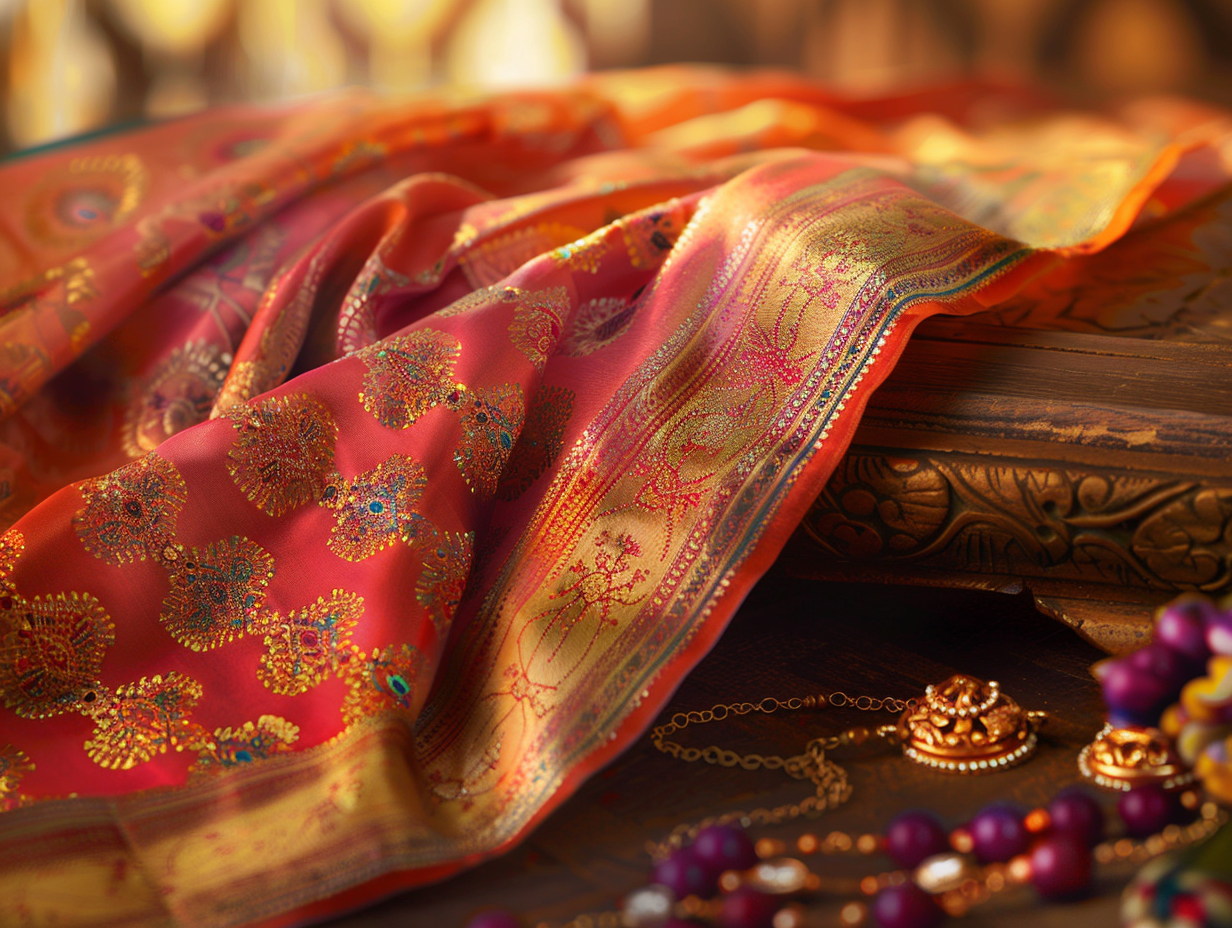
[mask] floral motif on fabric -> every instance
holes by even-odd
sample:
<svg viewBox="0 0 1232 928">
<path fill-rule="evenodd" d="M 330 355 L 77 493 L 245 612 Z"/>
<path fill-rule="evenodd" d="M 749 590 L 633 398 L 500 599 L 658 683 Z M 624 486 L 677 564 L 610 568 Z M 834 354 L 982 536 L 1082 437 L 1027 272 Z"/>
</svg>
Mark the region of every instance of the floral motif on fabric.
<svg viewBox="0 0 1232 928">
<path fill-rule="evenodd" d="M 27 199 L 25 227 L 34 240 L 54 248 L 81 249 L 128 221 L 141 204 L 148 186 L 148 172 L 140 157 L 133 153 L 77 157 L 46 173 Z"/>
<path fill-rule="evenodd" d="M 653 268 L 659 266 L 678 240 L 686 224 L 686 213 L 682 204 L 678 200 L 670 202 L 667 209 L 653 208 L 618 221 L 631 263 L 635 268 Z"/>
<path fill-rule="evenodd" d="M 454 366 L 461 349 L 459 341 L 451 335 L 436 330 L 424 329 L 401 336 L 391 337 L 359 353 L 368 367 L 359 396 L 360 402 L 384 427 L 404 430 L 430 409 L 447 402 L 461 387 L 454 382 Z"/>
<path fill-rule="evenodd" d="M 90 759 L 101 766 L 113 770 L 128 769 L 145 762 L 168 749 L 201 751 L 210 749 L 211 741 L 207 732 L 188 718 L 202 694 L 202 686 L 197 681 L 173 670 L 164 677 L 159 674 L 122 687 L 98 701 L 88 712 L 95 724 L 93 735 L 83 745 Z"/>
<path fill-rule="evenodd" d="M 603 258 L 609 250 L 608 237 L 608 229 L 604 227 L 570 243 L 557 248 L 551 252 L 552 258 L 558 266 L 571 271 L 597 274 Z"/>
<path fill-rule="evenodd" d="M 562 338 L 557 348 L 557 353 L 573 357 L 582 357 L 611 344 L 624 334 L 636 313 L 638 305 L 636 301 L 606 297 L 592 300 L 579 306 L 568 330 Z"/>
<path fill-rule="evenodd" d="M 19 791 L 20 784 L 26 775 L 34 771 L 35 765 L 25 753 L 10 744 L 6 744 L 0 750 L 0 812 L 10 810 L 22 804 L 22 797 Z"/>
<path fill-rule="evenodd" d="M 127 410 L 122 435 L 123 448 L 130 457 L 137 458 L 153 450 L 169 437 L 208 418 L 232 359 L 230 354 L 217 345 L 196 339 L 173 351 L 145 380 L 140 389 L 140 398 Z"/>
<path fill-rule="evenodd" d="M 299 738 L 299 727 L 281 717 L 273 715 L 262 715 L 256 722 L 248 721 L 240 726 L 219 728 L 214 731 L 211 746 L 207 746 L 189 773 L 197 774 L 250 764 L 290 751 L 292 746 Z"/>
<path fill-rule="evenodd" d="M 387 711 L 411 711 L 418 679 L 426 666 L 423 654 L 412 645 L 402 644 L 374 650 L 371 658 L 357 660 L 350 668 L 347 677 L 349 690 L 342 703 L 342 716 L 345 725 L 349 726 L 367 717 Z"/>
<path fill-rule="evenodd" d="M 173 568 L 169 591 L 163 603 L 160 621 L 179 643 L 195 651 L 210 650 L 244 634 L 264 630 L 266 622 L 260 611 L 265 597 L 265 589 L 275 572 L 273 557 L 257 543 L 241 536 L 233 536 L 205 546 L 188 550 Z"/>
<path fill-rule="evenodd" d="M 564 447 L 564 432 L 572 412 L 576 396 L 575 392 L 565 387 L 544 385 L 536 391 L 526 418 L 525 425 L 515 445 L 497 490 L 498 497 L 506 501 L 515 499 L 528 489 L 538 478 L 550 468 Z"/>
<path fill-rule="evenodd" d="M 462 397 L 459 406 L 463 435 L 453 457 L 470 489 L 484 499 L 495 493 L 506 463 L 523 425 L 525 406 L 521 387 L 517 383 L 499 387 L 474 390 Z"/>
<path fill-rule="evenodd" d="M 173 552 L 176 518 L 187 497 L 187 485 L 173 464 L 155 453 L 124 466 L 108 475 L 89 480 L 78 486 L 86 504 L 73 517 L 74 530 L 88 552 L 110 564 L 119 565 L 148 557 L 157 561 L 164 561 Z"/>
<path fill-rule="evenodd" d="M 537 371 L 542 372 L 558 341 L 564 320 L 568 313 L 570 304 L 568 292 L 565 287 L 554 287 L 542 291 L 525 292 L 514 309 L 514 319 L 508 330 L 512 344 L 528 358 Z"/>
<path fill-rule="evenodd" d="M 335 523 L 327 543 L 331 551 L 349 561 L 364 560 L 399 540 L 411 543 L 434 532 L 432 525 L 416 508 L 427 486 L 427 480 L 423 466 L 408 455 L 393 455 L 374 469 L 357 475 L 350 483 L 344 501 L 336 508 Z"/>
<path fill-rule="evenodd" d="M 416 599 L 424 607 L 440 638 L 446 637 L 454 615 L 466 589 L 473 552 L 474 534 L 443 532 L 438 537 L 436 545 L 424 554 L 424 565 L 416 587 Z"/>
<path fill-rule="evenodd" d="M 328 408 L 319 399 L 306 394 L 267 397 L 235 411 L 233 418 L 238 433 L 236 442 L 228 452 L 227 467 L 237 485 L 258 508 L 272 516 L 279 516 L 311 501 L 318 500 L 334 468 L 334 451 L 338 428 Z"/>
<path fill-rule="evenodd" d="M 6 706 L 24 718 L 43 718 L 82 708 L 96 699 L 99 673 L 106 649 L 114 643 L 114 626 L 110 617 L 96 598 L 83 592 L 31 598 L 5 595 L 0 603 L 0 688 Z"/>
<path fill-rule="evenodd" d="M 351 635 L 364 611 L 364 601 L 360 595 L 335 588 L 328 598 L 320 597 L 315 602 L 283 618 L 275 616 L 270 620 L 274 628 L 263 639 L 268 652 L 261 658 L 258 677 L 264 685 L 279 695 L 294 695 L 306 692 L 326 679 L 340 668 L 349 656 Z"/>
<path fill-rule="evenodd" d="M 380 297 L 393 290 L 410 286 L 410 278 L 391 269 L 383 262 L 381 254 L 374 254 L 367 262 L 344 298 L 337 324 L 337 351 L 340 356 L 350 354 L 368 347 L 377 341 L 376 318 L 376 305 Z"/>
</svg>

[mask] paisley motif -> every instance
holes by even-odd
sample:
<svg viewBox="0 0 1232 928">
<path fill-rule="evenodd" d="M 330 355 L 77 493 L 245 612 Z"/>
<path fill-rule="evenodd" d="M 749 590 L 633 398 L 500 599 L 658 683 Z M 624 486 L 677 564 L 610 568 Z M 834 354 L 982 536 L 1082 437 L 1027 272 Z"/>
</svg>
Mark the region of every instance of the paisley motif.
<svg viewBox="0 0 1232 928">
<path fill-rule="evenodd" d="M 364 611 L 363 598 L 357 594 L 336 588 L 328 598 L 324 597 L 284 618 L 272 616 L 270 622 L 273 628 L 265 637 L 266 654 L 262 656 L 257 675 L 264 685 L 279 695 L 294 695 L 306 692 L 326 679 L 348 660 L 351 635 Z"/>
<path fill-rule="evenodd" d="M 227 467 L 236 484 L 258 508 L 272 516 L 279 516 L 304 504 L 319 499 L 334 469 L 334 450 L 338 428 L 329 410 L 319 399 L 307 394 L 291 394 L 283 396 L 271 396 L 236 409 L 232 415 L 237 432 L 236 442 L 228 452 Z"/>
<path fill-rule="evenodd" d="M 204 750 L 189 773 L 197 774 L 250 764 L 290 751 L 292 746 L 299 739 L 299 727 L 281 717 L 272 715 L 261 715 L 256 723 L 247 720 L 242 726 L 218 728 L 214 731 L 210 746 Z"/>
<path fill-rule="evenodd" d="M 459 406 L 462 429 L 462 437 L 454 455 L 455 462 L 471 490 L 482 498 L 489 498 L 495 493 L 507 460 L 522 428 L 525 407 L 521 386 L 515 383 L 495 388 L 484 388 L 470 392 L 461 398 Z"/>
<path fill-rule="evenodd" d="M 514 310 L 514 319 L 508 331 L 511 342 L 530 361 L 537 371 L 542 372 L 558 341 L 563 323 L 571 305 L 566 287 L 554 287 L 542 291 L 524 292 Z"/>
<path fill-rule="evenodd" d="M 387 428 L 404 430 L 429 410 L 444 403 L 463 387 L 453 381 L 455 363 L 460 351 L 460 342 L 450 334 L 430 329 L 423 329 L 401 336 L 391 337 L 358 353 L 368 367 L 359 396 L 365 409 Z"/>
<path fill-rule="evenodd" d="M 557 353 L 573 357 L 581 357 L 589 354 L 612 343 L 624 333 L 635 315 L 637 308 L 637 302 L 614 297 L 604 297 L 591 300 L 579 306 L 570 326 L 557 347 Z"/>
<path fill-rule="evenodd" d="M 174 670 L 164 677 L 158 675 L 118 688 L 114 694 L 104 694 L 88 712 L 95 724 L 93 735 L 83 745 L 91 760 L 103 767 L 114 770 L 130 769 L 169 749 L 203 751 L 213 747 L 208 733 L 188 718 L 203 693 L 200 683 Z"/>
<path fill-rule="evenodd" d="M 416 599 L 424 607 L 440 638 L 445 637 L 466 588 L 473 554 L 474 533 L 442 532 L 434 545 L 424 556 L 424 565 L 416 587 Z"/>
<path fill-rule="evenodd" d="M 140 398 L 129 407 L 126 413 L 122 439 L 125 452 L 135 458 L 150 452 L 172 435 L 207 419 L 232 359 L 230 355 L 217 345 L 196 339 L 173 351 L 142 384 Z"/>
<path fill-rule="evenodd" d="M 515 445 L 498 487 L 497 496 L 504 500 L 514 500 L 524 492 L 544 473 L 548 470 L 563 449 L 565 429 L 572 412 L 576 394 L 570 389 L 559 386 L 543 385 L 536 391 L 526 418 L 525 425 Z"/>
<path fill-rule="evenodd" d="M 358 475 L 351 481 L 341 505 L 336 508 L 335 523 L 328 540 L 328 546 L 335 554 L 349 561 L 358 561 L 370 557 L 399 540 L 411 543 L 434 532 L 432 524 L 415 509 L 427 486 L 424 468 L 418 461 L 406 455 L 394 455 L 372 470 Z"/>
<path fill-rule="evenodd" d="M 150 454 L 105 476 L 86 481 L 78 486 L 86 504 L 72 517 L 75 530 L 85 549 L 108 564 L 119 565 L 149 557 L 157 561 L 173 556 L 176 518 L 187 497 L 187 485 L 173 463 L 155 454 Z"/>
<path fill-rule="evenodd" d="M 260 613 L 267 585 L 274 575 L 274 558 L 257 543 L 241 536 L 234 536 L 199 548 L 189 549 L 172 569 L 169 592 L 163 602 L 160 621 L 179 643 L 195 651 L 209 650 L 245 634 L 263 630 L 269 621 Z"/>
<path fill-rule="evenodd" d="M 34 239 L 53 247 L 69 248 L 85 246 L 123 224 L 131 217 L 143 201 L 148 184 L 146 168 L 136 153 L 76 157 L 58 170 L 50 171 L 34 189 L 26 206 L 26 227 Z"/>
<path fill-rule="evenodd" d="M 64 593 L 30 599 L 9 595 L 0 600 L 0 689 L 6 706 L 24 718 L 43 718 L 83 708 L 97 699 L 98 677 L 106 649 L 114 643 L 114 626 L 110 617 L 96 598 L 86 593 Z"/>
<path fill-rule="evenodd" d="M 362 655 L 347 670 L 348 691 L 342 703 L 342 716 L 345 725 L 349 726 L 367 717 L 383 712 L 400 710 L 406 712 L 411 710 L 419 677 L 425 666 L 424 655 L 412 645 L 402 644 L 374 650 L 370 659 L 364 659 Z"/>
</svg>

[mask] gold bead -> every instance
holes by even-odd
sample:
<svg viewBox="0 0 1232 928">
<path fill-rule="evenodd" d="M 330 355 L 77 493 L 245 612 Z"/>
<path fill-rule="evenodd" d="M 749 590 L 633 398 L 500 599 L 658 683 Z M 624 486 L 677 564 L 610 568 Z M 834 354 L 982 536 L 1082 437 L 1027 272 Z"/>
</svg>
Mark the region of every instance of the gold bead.
<svg viewBox="0 0 1232 928">
<path fill-rule="evenodd" d="M 726 871 L 719 877 L 719 887 L 725 892 L 731 892 L 739 888 L 742 883 L 742 877 L 739 872 L 733 870 Z"/>
<path fill-rule="evenodd" d="M 779 839 L 769 838 L 761 838 L 755 844 L 755 852 L 759 858 L 764 859 L 779 857 L 786 853 L 786 846 L 785 842 Z"/>
<path fill-rule="evenodd" d="M 1040 834 L 1047 831 L 1051 826 L 1051 821 L 1050 816 L 1047 810 L 1041 808 L 1037 808 L 1030 811 L 1026 816 L 1024 820 L 1024 826 L 1029 833 L 1036 834 Z"/>
<path fill-rule="evenodd" d="M 818 837 L 812 833 L 806 833 L 797 838 L 797 847 L 800 853 L 807 854 L 813 854 L 818 851 L 820 844 Z"/>
<path fill-rule="evenodd" d="M 804 913 L 801 907 L 793 904 L 784 907 L 775 914 L 772 921 L 772 928 L 802 928 L 805 924 Z"/>
<path fill-rule="evenodd" d="M 850 743 L 857 745 L 861 745 L 868 741 L 872 734 L 869 728 L 863 726 L 859 726 L 850 730 L 848 733 Z"/>
<path fill-rule="evenodd" d="M 967 856 L 954 853 L 942 853 L 931 856 L 920 863 L 914 872 L 914 880 L 920 888 L 933 895 L 944 893 L 962 887 L 966 881 L 970 880 L 976 869 L 975 861 Z"/>
<path fill-rule="evenodd" d="M 974 848 L 974 842 L 970 833 L 965 828 L 955 828 L 950 835 L 950 843 L 952 848 L 959 853 L 964 854 L 971 853 Z"/>
<path fill-rule="evenodd" d="M 805 708 L 812 708 L 816 706 L 817 702 L 816 697 L 810 695 L 803 698 L 802 703 Z"/>
<path fill-rule="evenodd" d="M 1010 859 L 1007 869 L 1007 873 L 1009 878 L 1012 882 L 1021 884 L 1029 881 L 1031 876 L 1031 868 L 1030 859 L 1024 855 L 1020 855 Z"/>
<path fill-rule="evenodd" d="M 1184 808 L 1191 811 L 1198 808 L 1200 801 L 1200 796 L 1195 790 L 1186 790 L 1180 794 L 1180 801 Z"/>
<path fill-rule="evenodd" d="M 879 891 L 880 887 L 877 877 L 869 875 L 861 879 L 860 884 L 860 890 L 864 895 L 873 896 Z"/>
<path fill-rule="evenodd" d="M 876 852 L 880 845 L 880 841 L 877 836 L 870 834 L 866 834 L 859 836 L 856 842 L 857 849 L 860 853 L 868 855 Z"/>
</svg>

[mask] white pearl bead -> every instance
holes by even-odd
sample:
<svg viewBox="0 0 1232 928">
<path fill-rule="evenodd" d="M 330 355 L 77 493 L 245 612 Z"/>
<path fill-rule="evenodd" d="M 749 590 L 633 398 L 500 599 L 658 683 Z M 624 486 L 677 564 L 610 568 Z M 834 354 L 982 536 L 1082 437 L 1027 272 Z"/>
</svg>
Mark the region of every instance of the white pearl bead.
<svg viewBox="0 0 1232 928">
<path fill-rule="evenodd" d="M 626 897 L 621 908 L 622 924 L 628 928 L 658 928 L 666 923 L 671 916 L 675 898 L 673 892 L 667 887 L 657 883 L 635 891 Z"/>
</svg>

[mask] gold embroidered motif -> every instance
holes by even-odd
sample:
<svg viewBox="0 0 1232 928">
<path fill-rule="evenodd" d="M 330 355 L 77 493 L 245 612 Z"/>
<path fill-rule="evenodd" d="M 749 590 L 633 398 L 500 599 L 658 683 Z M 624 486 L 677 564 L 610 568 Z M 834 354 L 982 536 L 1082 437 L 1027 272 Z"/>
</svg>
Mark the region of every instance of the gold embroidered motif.
<svg viewBox="0 0 1232 928">
<path fill-rule="evenodd" d="M 3 600 L 16 594 L 16 589 L 11 576 L 17 562 L 25 548 L 25 540 L 23 535 L 19 530 L 9 529 L 0 536 L 0 609 L 7 610 L 11 606 Z"/>
<path fill-rule="evenodd" d="M 83 744 L 90 759 L 109 770 L 130 769 L 173 747 L 176 751 L 209 749 L 213 746 L 206 731 L 187 718 L 202 695 L 202 684 L 174 670 L 163 678 L 160 674 L 116 689 L 114 694 L 104 694 L 88 712 L 95 724 L 94 735 Z"/>
<path fill-rule="evenodd" d="M 284 618 L 273 616 L 270 621 L 273 629 L 265 638 L 266 654 L 262 656 L 257 676 L 264 685 L 279 695 L 294 695 L 306 692 L 325 680 L 348 660 L 351 635 L 363 613 L 364 605 L 362 596 L 336 588 L 328 599 L 324 597 Z"/>
<path fill-rule="evenodd" d="M 258 508 L 272 516 L 279 516 L 308 502 L 319 499 L 334 470 L 334 450 L 338 428 L 328 408 L 317 398 L 307 394 L 266 397 L 235 411 L 232 418 L 238 433 L 236 443 L 228 452 L 227 467 L 237 485 Z"/>
<path fill-rule="evenodd" d="M 242 726 L 218 728 L 214 731 L 211 745 L 207 746 L 190 771 L 190 776 L 258 762 L 279 754 L 287 753 L 299 737 L 299 727 L 281 717 L 273 715 L 261 715 L 256 723 L 247 720 Z"/>
<path fill-rule="evenodd" d="M 609 345 L 625 333 L 637 310 L 637 301 L 605 297 L 592 300 L 579 306 L 568 330 L 557 347 L 557 353 L 573 357 L 582 357 Z"/>
<path fill-rule="evenodd" d="M 232 359 L 230 355 L 217 345 L 196 339 L 175 350 L 156 368 L 143 385 L 140 400 L 129 407 L 126 413 L 122 439 L 124 450 L 130 457 L 137 458 L 153 450 L 170 436 L 207 419 Z"/>
<path fill-rule="evenodd" d="M 430 409 L 447 402 L 463 388 L 453 381 L 454 365 L 462 347 L 453 335 L 434 330 L 424 329 L 401 336 L 391 337 L 358 353 L 368 367 L 359 397 L 365 409 L 387 428 L 404 430 Z"/>
<path fill-rule="evenodd" d="M 347 676 L 348 692 L 344 698 L 341 709 L 344 725 L 349 726 L 369 716 L 388 711 L 411 711 L 417 684 L 425 665 L 424 655 L 412 645 L 402 644 L 374 650 L 371 659 L 364 659 L 362 654 L 349 666 Z"/>
<path fill-rule="evenodd" d="M 514 346 L 528 358 L 537 371 L 542 372 L 558 341 L 563 323 L 569 311 L 570 301 L 567 289 L 563 287 L 555 287 L 540 291 L 523 291 L 514 310 L 514 319 L 508 330 L 510 339 Z"/>
<path fill-rule="evenodd" d="M 444 639 L 466 588 L 473 552 L 474 532 L 460 533 L 442 532 L 434 547 L 425 553 L 423 569 L 416 587 L 416 599 L 425 609 L 437 632 L 439 639 Z"/>
<path fill-rule="evenodd" d="M 514 447 L 497 490 L 498 498 L 509 501 L 515 499 L 528 489 L 540 476 L 548 470 L 563 449 L 564 442 L 563 435 L 572 411 L 576 395 L 572 390 L 559 386 L 543 385 L 537 390 L 526 418 L 526 423 Z"/>
<path fill-rule="evenodd" d="M 515 383 L 493 388 L 484 388 L 471 391 L 462 397 L 459 410 L 463 435 L 453 457 L 470 489 L 484 499 L 495 493 L 507 460 L 522 428 L 525 408 L 521 386 Z"/>
<path fill-rule="evenodd" d="M 335 522 L 328 541 L 329 549 L 348 561 L 359 561 L 376 554 L 398 540 L 411 544 L 433 532 L 431 524 L 416 508 L 428 484 L 423 466 L 408 455 L 393 455 L 371 471 L 359 474 L 351 481 L 344 500 L 336 507 Z"/>
<path fill-rule="evenodd" d="M 173 568 L 169 591 L 163 603 L 160 621 L 179 643 L 195 651 L 209 650 L 245 634 L 263 630 L 268 621 L 259 613 L 265 596 L 265 589 L 275 572 L 273 557 L 257 543 L 241 536 L 233 536 L 205 546 L 188 550 Z"/>
<path fill-rule="evenodd" d="M 17 596 L 4 596 L 0 613 L 0 688 L 6 706 L 24 718 L 44 718 L 81 708 L 95 699 L 101 665 L 107 648 L 114 643 L 114 627 L 111 619 L 95 597 L 84 593 L 61 594 L 27 599 Z"/>
<path fill-rule="evenodd" d="M 10 744 L 6 744 L 0 750 L 0 812 L 8 811 L 22 804 L 23 798 L 18 791 L 21 782 L 27 774 L 36 769 L 34 764 L 25 753 Z"/>
<path fill-rule="evenodd" d="M 177 516 L 187 497 L 187 485 L 173 464 L 155 453 L 122 467 L 108 475 L 88 480 L 78 486 L 86 504 L 72 517 L 75 531 L 86 550 L 107 563 L 118 566 L 136 560 L 151 559 L 162 562 L 164 549 L 173 544 Z"/>
</svg>

